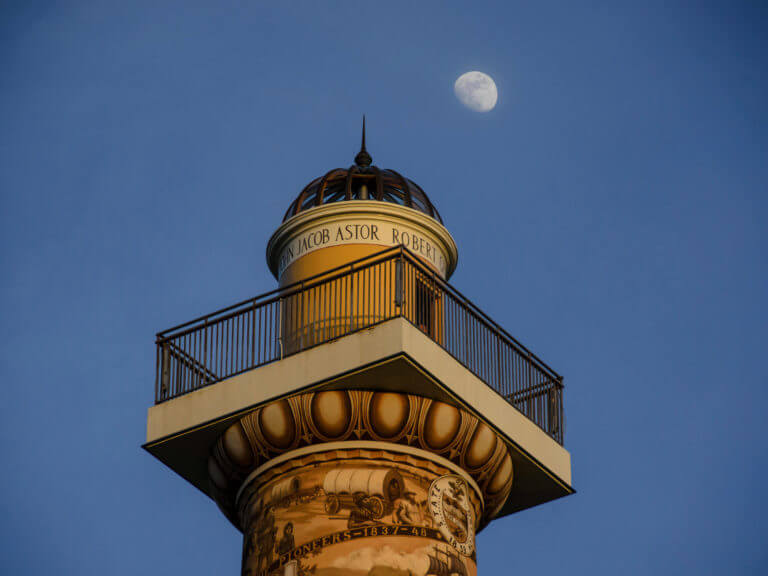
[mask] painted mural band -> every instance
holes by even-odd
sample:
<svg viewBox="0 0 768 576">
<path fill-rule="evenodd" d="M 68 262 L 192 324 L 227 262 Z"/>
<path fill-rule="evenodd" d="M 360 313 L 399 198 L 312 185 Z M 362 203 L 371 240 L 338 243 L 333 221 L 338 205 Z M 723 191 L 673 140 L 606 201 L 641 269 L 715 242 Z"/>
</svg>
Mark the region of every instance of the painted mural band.
<svg viewBox="0 0 768 576">
<path fill-rule="evenodd" d="M 240 496 L 244 530 L 243 576 L 452 576 L 476 576 L 474 539 L 478 518 L 467 481 L 450 470 L 413 455 L 391 454 L 386 458 L 375 459 L 357 450 L 341 455 L 337 451 L 316 455 L 312 461 L 286 467 L 282 473 L 266 478 L 256 477 Z"/>
<path fill-rule="evenodd" d="M 237 495 L 247 478 L 261 468 L 298 450 L 330 451 L 330 445 L 362 448 L 366 444 L 379 448 L 388 447 L 389 454 L 398 451 L 414 451 L 433 461 L 445 460 L 467 474 L 479 489 L 478 499 L 483 501 L 482 515 L 478 504 L 474 510 L 483 526 L 499 511 L 511 492 L 514 476 L 513 464 L 508 446 L 493 430 L 467 411 L 438 400 L 394 392 L 376 392 L 364 390 L 330 390 L 304 393 L 270 403 L 247 414 L 231 425 L 213 447 L 208 464 L 212 495 L 233 524 L 243 530 L 242 515 Z M 320 494 L 325 513 L 346 513 L 354 503 L 355 490 L 342 493 L 334 487 L 346 481 L 346 472 L 320 480 L 314 485 L 283 467 L 280 483 L 273 486 L 270 499 L 288 501 L 315 498 L 314 490 Z M 368 481 L 389 486 L 393 492 L 405 490 L 396 510 L 391 509 L 396 500 L 384 493 L 363 503 L 372 508 L 372 513 L 385 517 L 395 512 L 405 516 L 416 511 L 408 499 L 408 488 L 393 471 L 385 478 L 378 472 Z M 369 455 L 374 462 L 383 457 L 376 450 Z M 430 481 L 439 475 L 436 467 Z M 469 499 L 475 498 L 473 490 Z M 354 482 L 362 481 L 356 476 Z"/>
</svg>

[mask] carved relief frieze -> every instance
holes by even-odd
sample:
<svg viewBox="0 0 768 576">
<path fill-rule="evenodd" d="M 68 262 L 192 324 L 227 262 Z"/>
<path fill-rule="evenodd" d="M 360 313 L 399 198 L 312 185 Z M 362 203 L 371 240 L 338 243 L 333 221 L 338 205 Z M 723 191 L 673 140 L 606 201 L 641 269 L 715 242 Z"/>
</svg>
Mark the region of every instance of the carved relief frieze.
<svg viewBox="0 0 768 576">
<path fill-rule="evenodd" d="M 477 517 L 483 506 L 476 487 L 451 469 L 413 454 L 369 449 L 337 450 L 315 452 L 287 460 L 248 480 L 238 499 L 238 515 L 244 530 L 242 576 L 415 576 L 477 575 L 474 540 Z"/>
<path fill-rule="evenodd" d="M 496 432 L 472 414 L 448 403 L 409 394 L 360 390 L 335 390 L 305 393 L 272 402 L 249 413 L 227 429 L 212 449 L 209 467 L 212 494 L 224 512 L 235 522 L 235 496 L 248 475 L 271 460 L 300 448 L 333 442 L 372 441 L 412 447 L 444 458 L 462 468 L 480 486 L 485 504 L 484 509 L 479 516 L 482 526 L 496 514 L 508 496 L 513 482 L 513 466 L 508 446 Z"/>
</svg>

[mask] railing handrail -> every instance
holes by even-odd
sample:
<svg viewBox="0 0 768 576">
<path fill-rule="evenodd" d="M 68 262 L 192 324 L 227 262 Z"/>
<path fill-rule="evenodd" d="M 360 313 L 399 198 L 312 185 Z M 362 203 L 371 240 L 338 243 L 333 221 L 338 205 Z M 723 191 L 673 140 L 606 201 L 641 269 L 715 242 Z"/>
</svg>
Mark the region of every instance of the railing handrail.
<svg viewBox="0 0 768 576">
<path fill-rule="evenodd" d="M 280 298 L 273 298 L 268 301 L 264 299 L 271 295 L 280 293 L 281 298 L 289 296 L 306 288 L 313 287 L 306 284 L 311 282 L 315 285 L 314 280 L 329 281 L 344 275 L 345 271 L 352 272 L 357 268 L 362 268 L 385 260 L 388 253 L 398 254 L 404 251 L 412 254 L 408 249 L 401 245 L 386 249 L 359 259 L 327 270 L 282 287 L 279 287 L 251 298 L 246 299 L 211 313 L 200 316 L 194 319 L 157 333 L 156 338 L 160 341 L 179 336 L 174 332 L 210 318 L 220 319 L 219 315 L 242 307 L 247 304 L 256 305 L 275 301 Z"/>
</svg>

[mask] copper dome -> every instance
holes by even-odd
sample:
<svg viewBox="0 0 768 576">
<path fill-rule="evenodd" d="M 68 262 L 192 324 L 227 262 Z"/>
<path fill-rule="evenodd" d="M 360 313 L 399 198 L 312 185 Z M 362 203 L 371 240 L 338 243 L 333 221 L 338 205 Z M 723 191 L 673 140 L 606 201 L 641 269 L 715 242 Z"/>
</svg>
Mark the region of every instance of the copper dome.
<svg viewBox="0 0 768 576">
<path fill-rule="evenodd" d="M 365 148 L 365 121 L 364 119 L 361 151 L 355 156 L 355 164 L 348 168 L 337 168 L 314 180 L 308 184 L 291 204 L 284 217 L 283 222 L 302 212 L 321 205 L 350 200 L 375 200 L 393 203 L 415 209 L 430 216 L 442 224 L 442 220 L 437 210 L 425 193 L 417 184 L 392 169 L 380 169 L 372 164 L 372 159 Z"/>
</svg>

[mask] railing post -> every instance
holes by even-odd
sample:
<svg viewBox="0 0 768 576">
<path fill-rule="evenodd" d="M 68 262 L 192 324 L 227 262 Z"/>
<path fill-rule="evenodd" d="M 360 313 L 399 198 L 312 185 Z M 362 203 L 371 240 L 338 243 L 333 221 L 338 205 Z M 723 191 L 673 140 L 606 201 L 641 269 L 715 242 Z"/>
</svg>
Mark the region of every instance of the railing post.
<svg viewBox="0 0 768 576">
<path fill-rule="evenodd" d="M 279 347 L 279 359 L 282 360 L 284 355 L 283 344 L 283 327 L 284 305 L 284 300 L 281 296 L 278 301 L 278 312 L 277 316 L 278 326 L 278 339 L 277 339 Z"/>
<path fill-rule="evenodd" d="M 533 369 L 531 357 L 531 352 L 527 350 L 527 356 L 526 354 L 528 368 L 527 373 L 528 373 L 526 386 L 529 391 L 533 388 Z M 533 396 L 532 392 L 528 392 L 528 397 L 526 401 L 526 415 L 529 419 L 533 420 L 535 419 L 533 411 Z"/>
<path fill-rule="evenodd" d="M 162 399 L 167 399 L 169 395 L 170 375 L 170 359 L 169 346 L 167 341 L 162 342 L 161 369 L 161 384 L 160 391 Z"/>
<path fill-rule="evenodd" d="M 155 404 L 159 403 L 161 396 L 160 384 L 161 362 L 161 353 L 159 343 L 159 341 L 156 341 L 156 356 L 155 379 Z"/>
<path fill-rule="evenodd" d="M 403 255 L 401 249 L 400 256 L 395 261 L 395 305 L 401 308 L 400 315 L 402 315 L 403 291 Z"/>
<path fill-rule="evenodd" d="M 547 431 L 550 436 L 556 434 L 556 396 L 555 391 L 557 386 L 553 381 L 547 392 L 548 407 L 547 414 Z"/>
<path fill-rule="evenodd" d="M 463 335 L 463 348 L 460 360 L 467 366 L 469 366 L 469 345 L 468 320 L 467 318 L 468 314 L 466 308 L 462 307 L 460 313 L 461 318 L 458 320 L 459 328 Z"/>
<path fill-rule="evenodd" d="M 207 365 L 208 357 L 208 318 L 206 317 L 204 321 L 203 331 L 203 354 L 201 362 L 202 370 L 202 377 L 206 382 L 208 379 L 208 372 L 210 372 Z"/>
<path fill-rule="evenodd" d="M 304 333 L 305 329 L 304 306 L 304 297 L 306 292 L 303 286 L 301 290 L 298 294 L 298 333 L 299 338 L 298 347 L 297 351 L 304 351 Z"/>
<path fill-rule="evenodd" d="M 557 396 L 557 414 L 558 418 L 557 427 L 557 439 L 562 446 L 564 441 L 565 419 L 565 414 L 563 408 L 563 396 L 564 392 L 563 377 L 559 375 L 558 379 Z"/>
<path fill-rule="evenodd" d="M 257 346 L 256 321 L 256 317 L 257 311 L 256 302 L 254 301 L 251 308 L 251 356 L 249 368 L 257 365 L 256 354 Z"/>
<path fill-rule="evenodd" d="M 493 335 L 496 341 L 496 353 L 497 375 L 497 384 L 496 389 L 499 393 L 503 394 L 502 389 L 502 368 L 501 347 L 499 335 L 494 333 Z"/>
</svg>

